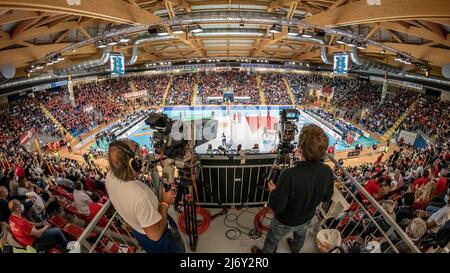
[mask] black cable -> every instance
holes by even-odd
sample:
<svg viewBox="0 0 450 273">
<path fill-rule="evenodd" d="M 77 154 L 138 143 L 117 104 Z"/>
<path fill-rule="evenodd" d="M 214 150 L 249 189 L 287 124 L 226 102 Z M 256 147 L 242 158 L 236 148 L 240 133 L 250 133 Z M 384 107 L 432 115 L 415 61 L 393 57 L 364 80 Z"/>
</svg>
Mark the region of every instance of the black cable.
<svg viewBox="0 0 450 273">
<path fill-rule="evenodd" d="M 254 229 L 243 226 L 239 224 L 239 218 L 246 212 L 252 213 L 253 214 L 257 214 L 247 209 L 242 210 L 239 214 L 233 213 L 229 213 L 225 215 L 224 220 L 224 225 L 229 228 L 225 233 L 225 236 L 230 240 L 235 240 L 241 237 L 242 232 L 252 238 L 253 237 L 252 233 Z M 235 222 L 237 226 L 232 226 L 226 223 L 228 222 Z M 243 230 L 244 228 L 245 232 L 243 232 L 242 228 Z"/>
</svg>

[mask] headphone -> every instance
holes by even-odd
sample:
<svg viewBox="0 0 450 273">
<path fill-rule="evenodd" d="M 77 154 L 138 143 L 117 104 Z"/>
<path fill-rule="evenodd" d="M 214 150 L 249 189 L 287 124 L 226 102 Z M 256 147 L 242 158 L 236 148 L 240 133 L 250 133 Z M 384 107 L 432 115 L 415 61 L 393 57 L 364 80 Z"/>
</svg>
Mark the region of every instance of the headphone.
<svg viewBox="0 0 450 273">
<path fill-rule="evenodd" d="M 127 139 L 127 140 L 136 144 L 136 148 L 134 152 L 130 149 L 130 147 L 121 140 L 115 141 L 111 143 L 109 147 L 117 147 L 119 148 L 126 153 L 128 157 L 127 160 L 128 164 L 128 168 L 132 170 L 133 172 L 138 173 L 141 171 L 143 164 L 142 160 L 138 157 L 135 155 L 136 151 L 139 147 L 138 143 L 134 141 L 130 140 Z"/>
</svg>

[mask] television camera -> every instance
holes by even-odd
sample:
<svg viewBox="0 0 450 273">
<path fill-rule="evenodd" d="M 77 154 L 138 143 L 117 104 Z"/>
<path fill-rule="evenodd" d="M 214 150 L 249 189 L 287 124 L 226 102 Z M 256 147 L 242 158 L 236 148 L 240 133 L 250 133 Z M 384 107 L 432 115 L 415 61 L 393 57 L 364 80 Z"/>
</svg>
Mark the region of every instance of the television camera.
<svg viewBox="0 0 450 273">
<path fill-rule="evenodd" d="M 145 121 L 152 129 L 156 130 L 153 134 L 154 157 L 160 157 L 155 160 L 149 160 L 145 162 L 147 171 L 152 174 L 152 179 L 154 184 L 154 188 L 159 189 L 160 183 L 163 183 L 164 189 L 167 191 L 171 190 L 174 185 L 177 194 L 175 202 L 175 209 L 179 210 L 178 206 L 181 200 L 183 201 L 184 216 L 186 231 L 190 238 L 190 247 L 192 251 L 196 250 L 198 238 L 197 226 L 198 224 L 196 211 L 197 189 L 197 183 L 202 183 L 199 179 L 200 165 L 200 160 L 194 149 L 198 143 L 204 142 L 203 138 L 196 139 L 196 132 L 202 132 L 206 127 L 212 134 L 216 134 L 217 123 L 212 122 L 208 123 L 209 120 L 203 120 L 200 122 L 183 122 L 179 120 L 174 121 L 166 115 L 162 113 L 151 113 Z M 157 162 L 162 162 L 162 175 L 155 171 Z M 201 184 L 207 192 L 217 200 L 206 184 Z M 218 202 L 221 205 L 220 199 Z"/>
<path fill-rule="evenodd" d="M 293 158 L 293 153 L 295 146 L 295 137 L 298 131 L 296 123 L 299 119 L 300 113 L 297 109 L 284 109 L 280 111 L 279 139 L 279 143 L 278 148 L 277 155 L 272 166 L 269 171 L 264 177 L 264 186 L 270 181 L 277 183 L 278 178 L 282 171 L 292 165 Z"/>
</svg>

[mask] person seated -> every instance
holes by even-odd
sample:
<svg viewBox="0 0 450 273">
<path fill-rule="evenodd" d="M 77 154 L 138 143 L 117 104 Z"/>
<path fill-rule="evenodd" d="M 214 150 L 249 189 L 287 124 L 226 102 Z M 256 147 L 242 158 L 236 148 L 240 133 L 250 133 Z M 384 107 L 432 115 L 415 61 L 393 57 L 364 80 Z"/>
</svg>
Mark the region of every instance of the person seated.
<svg viewBox="0 0 450 273">
<path fill-rule="evenodd" d="M 75 206 L 77 209 L 78 213 L 87 217 L 89 217 L 90 213 L 89 204 L 93 202 L 92 201 L 88 194 L 84 192 L 83 187 L 81 182 L 77 181 L 76 183 L 75 181 L 75 189 L 73 193 Z"/>
<path fill-rule="evenodd" d="M 426 219 L 427 228 L 429 232 L 431 232 L 435 233 L 450 220 L 450 203 L 448 200 L 450 197 L 450 188 L 447 192 L 446 199 L 447 204 L 433 213 L 431 212 L 427 212 L 423 210 L 418 210 L 417 213 L 418 217 L 420 217 L 424 219 Z"/>
<path fill-rule="evenodd" d="M 14 238 L 23 246 L 32 246 L 39 252 L 44 252 L 54 248 L 64 251 L 66 249 L 68 241 L 60 228 L 51 228 L 49 223 L 44 222 L 39 224 L 30 222 L 22 217 L 23 207 L 21 203 L 17 200 L 11 200 L 8 205 L 11 215 L 9 219 L 9 224 Z"/>
<path fill-rule="evenodd" d="M 413 219 L 414 215 L 414 211 L 412 206 L 414 202 L 415 198 L 413 193 L 409 192 L 410 193 L 405 193 L 398 203 L 398 209 L 396 213 L 396 220 L 399 225 L 404 219 Z"/>
</svg>

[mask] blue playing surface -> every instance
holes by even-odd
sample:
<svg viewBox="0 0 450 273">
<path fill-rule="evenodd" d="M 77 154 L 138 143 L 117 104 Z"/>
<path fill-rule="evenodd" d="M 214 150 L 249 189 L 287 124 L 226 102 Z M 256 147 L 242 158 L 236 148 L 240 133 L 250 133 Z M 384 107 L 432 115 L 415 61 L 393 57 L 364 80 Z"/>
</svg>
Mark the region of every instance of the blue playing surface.
<svg viewBox="0 0 450 273">
<path fill-rule="evenodd" d="M 174 107 L 165 107 L 162 111 L 174 120 L 182 120 L 184 121 L 205 118 L 211 118 L 218 121 L 217 137 L 216 138 L 196 147 L 197 153 L 205 153 L 209 143 L 215 148 L 222 144 L 222 135 L 225 134 L 226 144 L 234 148 L 240 143 L 243 149 L 251 149 L 256 143 L 260 146 L 260 153 L 269 152 L 278 146 L 278 135 L 277 124 L 280 115 L 280 111 L 284 108 L 293 108 L 290 106 L 196 106 L 176 106 Z M 370 147 L 374 144 L 380 143 L 372 138 L 360 137 L 349 146 L 334 132 L 328 129 L 317 121 L 302 112 L 297 123 L 299 131 L 306 124 L 314 123 L 324 128 L 329 140 L 330 145 L 337 143 L 336 149 L 340 151 L 353 148 L 357 143 L 365 147 Z M 151 138 L 153 130 L 143 123 L 127 133 L 128 137 L 151 150 L 153 148 Z M 108 143 L 101 142 L 98 148 L 96 144 L 92 148 L 106 151 Z"/>
</svg>

